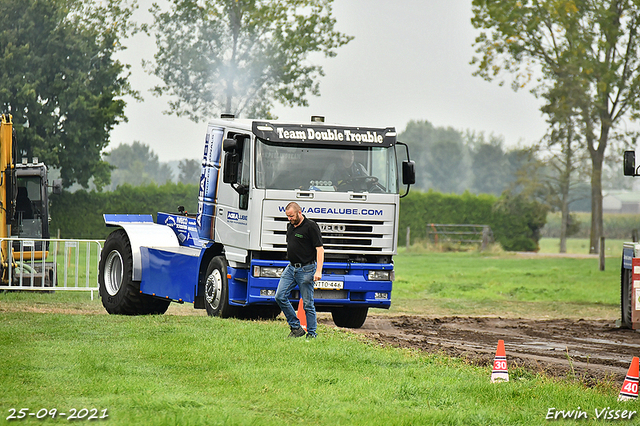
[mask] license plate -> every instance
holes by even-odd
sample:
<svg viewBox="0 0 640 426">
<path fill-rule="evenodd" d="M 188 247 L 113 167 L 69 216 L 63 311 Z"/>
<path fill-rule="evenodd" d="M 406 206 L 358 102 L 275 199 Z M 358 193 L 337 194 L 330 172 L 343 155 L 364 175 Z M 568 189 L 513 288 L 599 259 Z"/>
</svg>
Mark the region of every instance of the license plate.
<svg viewBox="0 0 640 426">
<path fill-rule="evenodd" d="M 340 281 L 332 281 L 320 280 L 315 282 L 314 287 L 316 289 L 329 289 L 338 290 L 343 289 L 344 282 Z"/>
</svg>

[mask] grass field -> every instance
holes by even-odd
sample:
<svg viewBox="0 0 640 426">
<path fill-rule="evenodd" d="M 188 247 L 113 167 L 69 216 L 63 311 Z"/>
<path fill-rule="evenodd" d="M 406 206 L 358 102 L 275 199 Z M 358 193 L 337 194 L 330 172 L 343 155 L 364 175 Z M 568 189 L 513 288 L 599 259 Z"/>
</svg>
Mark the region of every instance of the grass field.
<svg viewBox="0 0 640 426">
<path fill-rule="evenodd" d="M 589 254 L 590 244 L 589 239 L 568 238 L 567 241 L 567 254 Z M 605 239 L 605 252 L 606 256 L 619 257 L 622 250 L 623 241 L 624 242 L 628 240 L 610 239 Z M 559 247 L 560 241 L 556 238 L 541 238 L 539 242 L 540 249 L 539 253 L 559 253 Z"/>
<path fill-rule="evenodd" d="M 640 411 L 636 402 L 620 403 L 616 401 L 620 383 L 603 382 L 589 389 L 578 382 L 553 380 L 516 369 L 510 371 L 510 383 L 489 384 L 490 369 L 466 365 L 460 360 L 381 346 L 353 334 L 321 325 L 318 340 L 287 339 L 288 327 L 282 318 L 275 321 L 242 321 L 194 315 L 189 305 L 174 305 L 165 316 L 129 317 L 105 315 L 99 300 L 91 301 L 86 293 L 58 292 L 54 294 L 0 293 L 0 405 L 2 422 L 16 409 L 29 408 L 34 414 L 43 409 L 67 413 L 94 408 L 98 418 L 106 409 L 108 424 L 188 425 L 351 424 L 515 425 L 546 424 L 548 412 L 576 410 L 587 412 L 588 420 L 580 419 L 580 424 L 601 424 L 604 420 L 595 418 L 604 408 Z M 530 316 L 549 317 L 617 318 L 620 258 L 611 257 L 605 272 L 599 272 L 597 258 L 523 257 L 508 253 L 409 253 L 397 255 L 392 314 Z M 19 424 L 42 424 L 34 415 L 21 420 Z M 576 424 L 574 419 L 553 421 L 553 424 Z M 46 423 L 67 422 L 66 418 L 50 419 Z"/>
<path fill-rule="evenodd" d="M 544 318 L 564 317 L 575 318 L 615 318 L 619 307 L 620 257 L 607 258 L 605 271 L 599 271 L 598 258 L 573 258 L 534 256 L 525 257 L 511 253 L 498 255 L 474 253 L 409 253 L 396 257 L 396 278 L 391 312 L 440 315 L 484 315 Z"/>
</svg>

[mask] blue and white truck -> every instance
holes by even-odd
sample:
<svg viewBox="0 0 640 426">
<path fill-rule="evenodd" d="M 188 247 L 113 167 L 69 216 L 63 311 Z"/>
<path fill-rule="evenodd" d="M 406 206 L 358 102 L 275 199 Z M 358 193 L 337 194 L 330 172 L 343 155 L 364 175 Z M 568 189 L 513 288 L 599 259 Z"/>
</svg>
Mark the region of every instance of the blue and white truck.
<svg viewBox="0 0 640 426">
<path fill-rule="evenodd" d="M 306 216 L 318 223 L 323 236 L 325 257 L 322 280 L 317 282 L 314 297 L 317 310 L 331 312 L 335 325 L 354 328 L 362 326 L 370 308 L 390 308 L 394 275 L 393 257 L 397 252 L 399 192 L 406 194 L 415 180 L 415 169 L 406 145 L 398 142 L 395 128 L 371 128 L 325 124 L 322 118 L 314 117 L 307 123 L 287 123 L 275 121 L 239 119 L 224 115 L 219 119 L 210 121 L 206 133 L 197 214 L 158 213 L 155 223 L 151 215 L 104 214 L 106 225 L 117 227 L 105 241 L 99 268 L 99 286 L 103 305 L 110 314 L 164 314 L 171 301 L 193 303 L 196 309 L 206 309 L 209 315 L 224 317 L 276 317 L 280 311 L 274 299 L 279 277 L 286 265 L 286 204 L 297 201 Z M 345 168 L 357 169 L 359 173 L 348 177 L 343 173 Z M 296 304 L 300 297 L 295 290 L 290 297 Z"/>
</svg>

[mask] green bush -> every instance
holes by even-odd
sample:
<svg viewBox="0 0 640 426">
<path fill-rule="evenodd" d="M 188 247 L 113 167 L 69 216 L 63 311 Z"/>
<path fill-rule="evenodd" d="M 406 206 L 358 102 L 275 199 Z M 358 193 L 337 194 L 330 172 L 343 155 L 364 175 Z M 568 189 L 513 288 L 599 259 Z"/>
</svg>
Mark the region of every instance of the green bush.
<svg viewBox="0 0 640 426">
<path fill-rule="evenodd" d="M 111 230 L 104 225 L 103 213 L 136 214 L 152 214 L 155 220 L 156 212 L 176 212 L 179 205 L 185 206 L 187 212 L 196 212 L 197 208 L 198 186 L 179 183 L 167 183 L 160 186 L 154 184 L 139 186 L 122 185 L 112 192 L 78 191 L 73 193 L 65 192 L 51 196 L 51 219 L 50 230 L 52 237 L 56 236 L 59 229 L 61 238 L 105 239 Z"/>
<path fill-rule="evenodd" d="M 538 249 L 538 241 L 540 237 L 540 230 L 545 224 L 547 211 L 546 207 L 535 201 L 528 200 L 521 195 L 514 195 L 506 193 L 499 197 L 487 194 L 476 195 L 466 192 L 460 195 L 452 194 L 444 194 L 433 191 L 426 192 L 412 191 L 406 198 L 401 199 L 399 229 L 399 245 L 406 245 L 406 235 L 403 231 L 409 226 L 411 230 L 411 237 L 413 241 L 427 240 L 427 228 L 431 223 L 446 224 L 461 224 L 490 225 L 495 239 L 505 250 L 518 251 L 534 251 Z"/>
<path fill-rule="evenodd" d="M 541 228 L 545 225 L 548 208 L 544 205 L 536 201 L 527 199 L 521 195 L 513 195 L 505 192 L 496 202 L 493 207 L 493 214 L 489 223 L 493 231 L 495 239 L 506 251 L 537 251 Z"/>
</svg>

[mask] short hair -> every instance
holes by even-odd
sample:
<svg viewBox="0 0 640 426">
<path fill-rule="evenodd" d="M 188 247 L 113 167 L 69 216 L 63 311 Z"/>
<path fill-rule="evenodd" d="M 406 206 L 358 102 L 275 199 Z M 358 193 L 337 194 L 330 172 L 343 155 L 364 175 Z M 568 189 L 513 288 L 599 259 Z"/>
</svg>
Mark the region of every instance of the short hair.
<svg viewBox="0 0 640 426">
<path fill-rule="evenodd" d="M 291 203 L 288 203 L 285 209 L 285 211 L 292 209 L 296 212 L 300 212 L 301 210 L 301 208 L 298 203 L 294 202 L 289 202 Z"/>
</svg>

